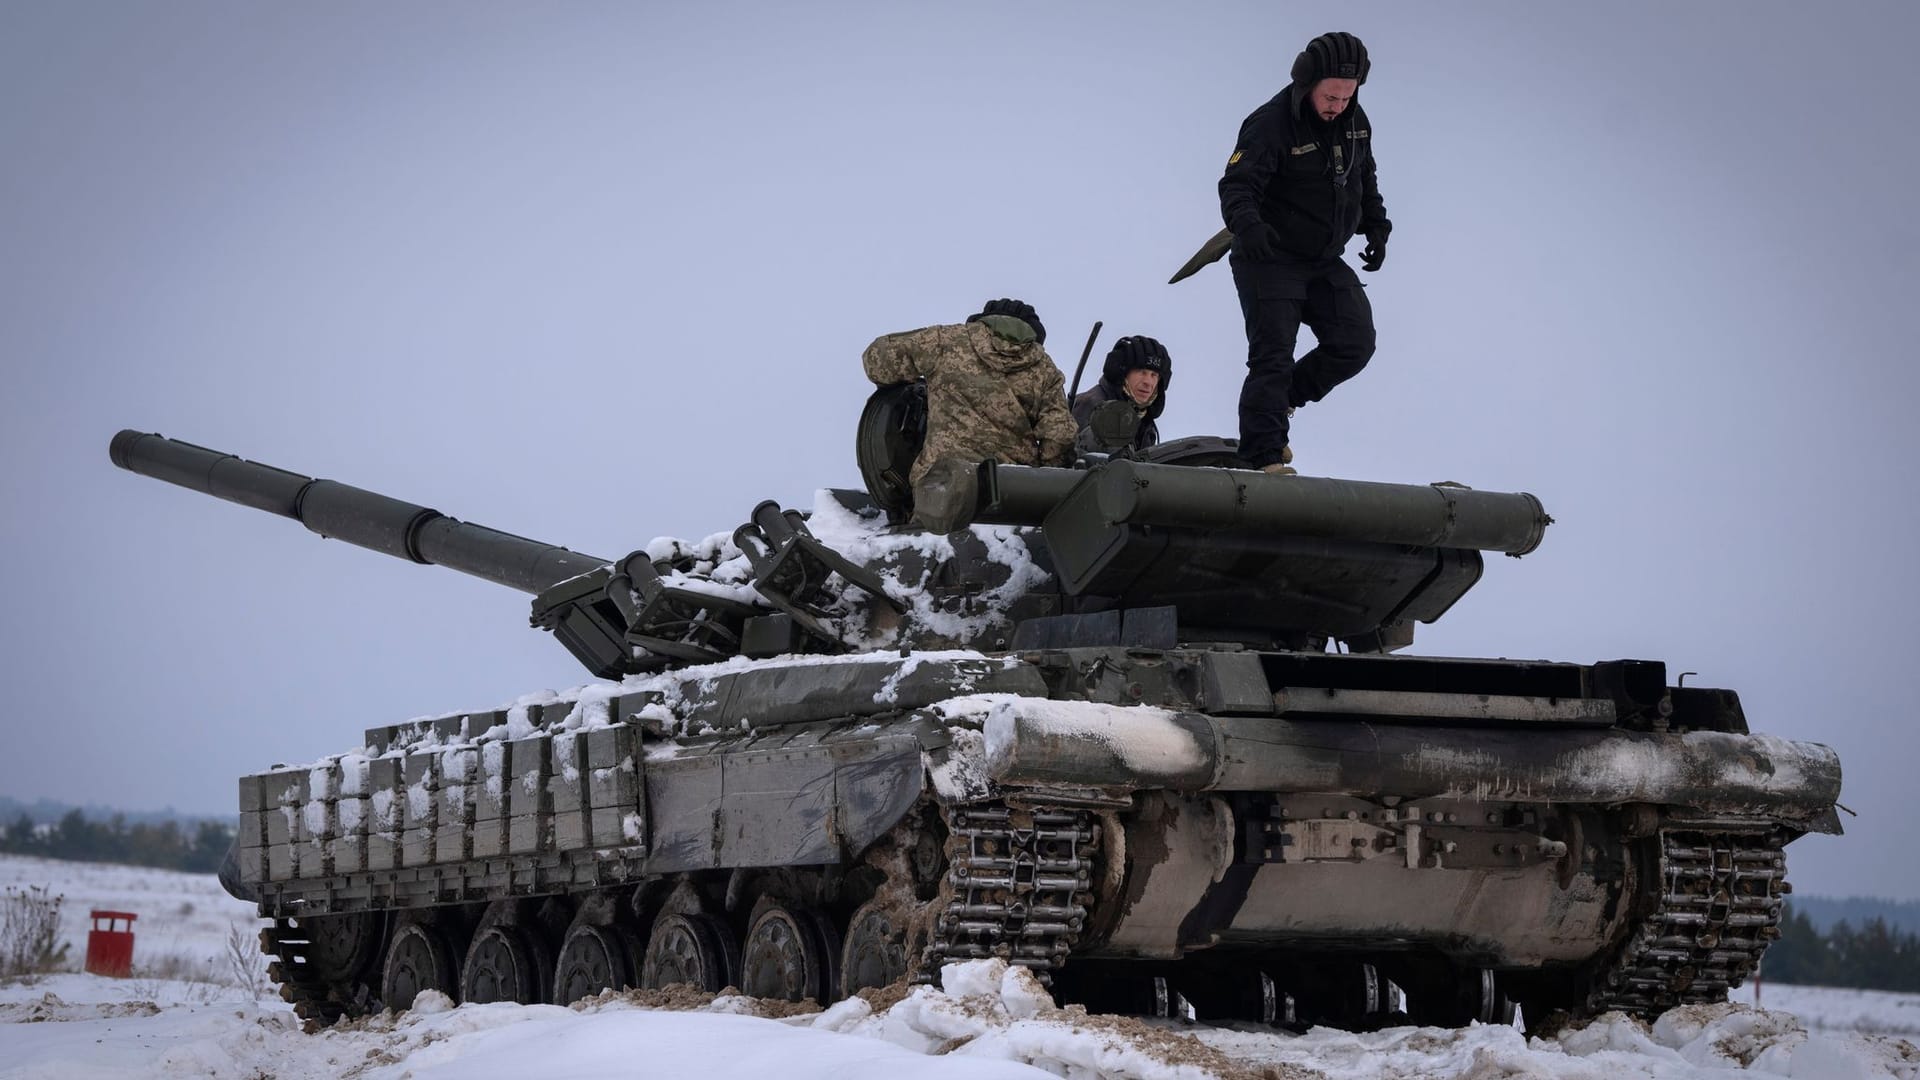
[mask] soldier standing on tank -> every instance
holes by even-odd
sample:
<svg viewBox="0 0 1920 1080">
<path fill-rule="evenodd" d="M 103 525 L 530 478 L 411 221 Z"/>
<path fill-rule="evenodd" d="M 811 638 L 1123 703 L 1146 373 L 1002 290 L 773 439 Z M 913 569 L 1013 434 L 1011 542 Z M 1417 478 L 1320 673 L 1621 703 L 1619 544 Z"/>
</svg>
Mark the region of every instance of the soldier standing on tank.
<svg viewBox="0 0 1920 1080">
<path fill-rule="evenodd" d="M 1025 465 L 1071 465 L 1077 428 L 1066 402 L 1063 375 L 1042 347 L 1046 332 L 1031 305 L 1012 299 L 991 300 L 962 324 L 937 326 L 879 337 L 862 354 L 866 375 L 881 387 L 924 378 L 927 386 L 927 430 L 925 442 L 909 474 L 914 500 L 914 520 L 931 531 L 945 533 L 964 526 L 971 518 L 977 495 L 976 466 L 983 461 Z"/>
<path fill-rule="evenodd" d="M 1367 237 L 1361 267 L 1370 272 L 1381 268 L 1391 227 L 1377 185 L 1370 122 L 1355 98 L 1371 67 L 1364 45 L 1356 36 L 1335 32 L 1315 37 L 1292 63 L 1290 85 L 1246 118 L 1218 188 L 1224 221 L 1234 236 L 1230 262 L 1249 337 L 1248 371 L 1239 402 L 1240 456 L 1257 469 L 1290 474 L 1289 418 L 1295 408 L 1318 399 L 1362 369 L 1375 350 L 1375 332 L 1370 304 L 1356 275 L 1340 256 L 1356 232 Z M 1296 363 L 1292 355 L 1302 321 L 1315 333 L 1317 346 Z"/>
<path fill-rule="evenodd" d="M 1171 377 L 1171 358 L 1163 344 L 1147 336 L 1127 336 L 1118 340 L 1106 355 L 1100 381 L 1093 387 L 1075 397 L 1072 403 L 1073 416 L 1081 428 L 1077 444 L 1081 450 L 1097 450 L 1090 426 L 1092 414 L 1097 407 L 1109 401 L 1129 401 L 1138 415 L 1138 425 L 1131 446 L 1136 451 L 1146 450 L 1160 442 L 1156 420 L 1165 408 L 1165 393 Z"/>
</svg>

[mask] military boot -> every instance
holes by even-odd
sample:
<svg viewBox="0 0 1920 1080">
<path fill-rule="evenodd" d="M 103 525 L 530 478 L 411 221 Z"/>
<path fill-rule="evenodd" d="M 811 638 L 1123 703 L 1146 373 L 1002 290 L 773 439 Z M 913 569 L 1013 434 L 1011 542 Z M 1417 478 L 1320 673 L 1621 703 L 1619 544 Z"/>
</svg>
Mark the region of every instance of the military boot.
<svg viewBox="0 0 1920 1080">
<path fill-rule="evenodd" d="M 945 534 L 964 528 L 970 524 L 977 505 L 978 493 L 978 465 L 958 458 L 947 458 L 936 461 L 913 487 L 914 498 L 913 521 L 932 533 Z"/>
<path fill-rule="evenodd" d="M 1297 470 L 1285 463 L 1273 463 L 1260 467 L 1263 473 L 1279 475 L 1297 475 Z"/>
</svg>

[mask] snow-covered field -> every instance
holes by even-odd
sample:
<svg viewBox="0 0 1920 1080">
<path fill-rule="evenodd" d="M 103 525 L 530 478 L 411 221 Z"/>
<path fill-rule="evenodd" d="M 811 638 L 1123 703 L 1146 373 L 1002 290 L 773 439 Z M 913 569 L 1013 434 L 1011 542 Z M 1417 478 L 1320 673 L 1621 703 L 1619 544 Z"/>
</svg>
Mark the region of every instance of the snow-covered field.
<svg viewBox="0 0 1920 1080">
<path fill-rule="evenodd" d="M 0 887 L 48 886 L 51 893 L 62 896 L 60 941 L 67 946 L 71 966 L 78 971 L 85 954 L 90 910 L 101 909 L 135 913 L 134 984 L 161 979 L 200 987 L 203 994 L 222 993 L 246 977 L 233 971 L 229 953 L 235 944 L 257 952 L 258 926 L 254 906 L 229 897 L 212 875 L 190 874 L 106 864 L 72 862 L 0 854 Z"/>
<path fill-rule="evenodd" d="M 0 1078 L 216 1077 L 331 1078 L 699 1077 L 703 1080 L 1044 1077 L 1261 1080 L 1265 1078 L 1550 1078 L 1560 1080 L 1810 1077 L 1831 1080 L 1886 1076 L 1920 1078 L 1920 996 L 1765 984 L 1759 1011 L 1746 988 L 1728 1005 L 1675 1010 L 1650 1027 L 1615 1015 L 1552 1039 L 1529 1040 L 1512 1027 L 1402 1028 L 1364 1035 L 1317 1029 L 1297 1037 L 1264 1029 L 1193 1027 L 1060 1011 L 1025 974 L 988 961 L 949 969 L 946 992 L 921 989 L 877 1014 L 863 999 L 844 1001 L 822 1013 L 773 1019 L 756 1016 L 757 1003 L 736 997 L 691 1001 L 692 1010 L 645 1007 L 631 994 L 573 1007 L 425 1003 L 406 1016 L 372 1018 L 306 1036 L 283 1004 L 245 989 L 249 976 L 226 957 L 232 930 L 254 938 L 250 908 L 226 897 L 210 876 L 0 856 L 0 885 L 45 884 L 65 896 L 63 933 L 76 965 L 83 952 L 89 907 L 137 911 L 134 978 L 117 981 L 72 972 L 0 985 Z"/>
<path fill-rule="evenodd" d="M 1856 1031 L 1884 1035 L 1898 1035 L 1920 1043 L 1920 995 L 1858 989 L 1800 986 L 1763 983 L 1759 988 L 1759 1005 L 1769 1010 L 1788 1012 L 1800 1017 L 1809 1029 L 1824 1032 Z M 1730 1000 L 1745 1005 L 1754 1005 L 1756 988 L 1751 982 L 1733 992 Z"/>
</svg>

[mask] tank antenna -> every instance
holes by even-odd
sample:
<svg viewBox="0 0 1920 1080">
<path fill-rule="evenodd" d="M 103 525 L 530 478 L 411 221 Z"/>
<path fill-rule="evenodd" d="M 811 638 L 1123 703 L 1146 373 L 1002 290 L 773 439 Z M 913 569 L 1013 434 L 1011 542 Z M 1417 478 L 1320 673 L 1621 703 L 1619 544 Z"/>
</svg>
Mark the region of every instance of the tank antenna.
<svg viewBox="0 0 1920 1080">
<path fill-rule="evenodd" d="M 1094 344 L 1103 325 L 1102 321 L 1096 320 L 1091 330 L 1074 375 L 1072 385 L 1068 392 L 1069 405 L 1077 395 L 1079 384 L 1087 362 Z"/>
</svg>

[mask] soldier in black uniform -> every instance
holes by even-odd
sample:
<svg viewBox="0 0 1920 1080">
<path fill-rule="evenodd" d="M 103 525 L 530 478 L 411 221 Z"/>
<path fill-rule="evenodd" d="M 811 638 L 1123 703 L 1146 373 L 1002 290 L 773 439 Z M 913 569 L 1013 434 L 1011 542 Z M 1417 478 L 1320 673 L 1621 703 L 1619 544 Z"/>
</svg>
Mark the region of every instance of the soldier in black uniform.
<svg viewBox="0 0 1920 1080">
<path fill-rule="evenodd" d="M 1136 451 L 1143 451 L 1159 443 L 1157 419 L 1165 407 L 1165 393 L 1171 377 L 1171 360 L 1165 346 L 1155 339 L 1144 336 L 1127 336 L 1118 340 L 1105 358 L 1101 379 L 1094 387 L 1079 394 L 1071 403 L 1072 413 L 1080 428 L 1076 446 L 1085 451 L 1101 450 L 1090 428 L 1092 414 L 1100 405 L 1110 401 L 1128 401 L 1134 408 L 1139 421 L 1131 447 Z"/>
<path fill-rule="evenodd" d="M 1240 455 L 1253 467 L 1290 474 L 1289 416 L 1295 407 L 1319 399 L 1365 366 L 1376 347 L 1371 308 L 1356 274 L 1340 257 L 1356 232 L 1368 238 L 1361 265 L 1370 272 L 1381 268 L 1391 227 L 1377 186 L 1370 123 L 1355 98 L 1371 67 L 1363 43 L 1351 34 L 1331 33 L 1314 38 L 1293 62 L 1291 85 L 1246 118 L 1218 189 L 1224 221 L 1235 237 L 1230 260 L 1249 339 L 1248 373 L 1240 399 Z M 1296 363 L 1292 355 L 1302 321 L 1313 331 L 1318 345 Z"/>
</svg>

